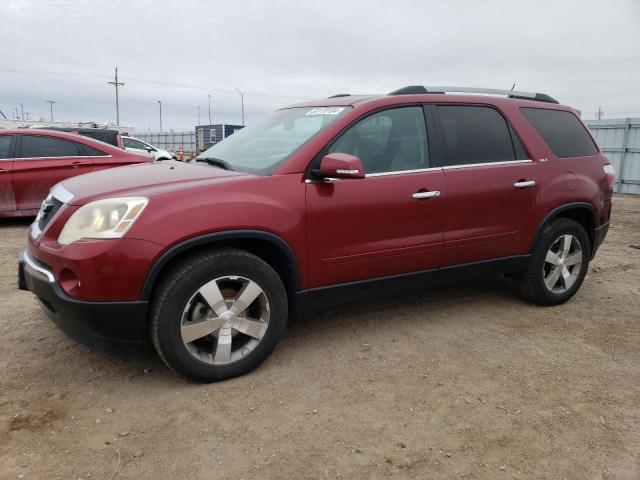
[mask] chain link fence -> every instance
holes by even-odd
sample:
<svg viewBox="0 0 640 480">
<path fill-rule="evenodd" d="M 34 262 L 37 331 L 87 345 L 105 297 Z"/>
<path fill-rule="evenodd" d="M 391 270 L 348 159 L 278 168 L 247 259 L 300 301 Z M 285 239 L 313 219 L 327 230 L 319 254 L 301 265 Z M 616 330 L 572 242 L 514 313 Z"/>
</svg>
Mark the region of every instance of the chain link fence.
<svg viewBox="0 0 640 480">
<path fill-rule="evenodd" d="M 148 133 L 136 132 L 136 138 L 137 138 L 159 148 L 171 151 L 175 153 L 180 151 L 184 152 L 185 156 L 189 156 L 191 151 L 195 156 L 196 148 L 196 138 L 195 131 L 170 132 L 158 132 Z"/>
</svg>

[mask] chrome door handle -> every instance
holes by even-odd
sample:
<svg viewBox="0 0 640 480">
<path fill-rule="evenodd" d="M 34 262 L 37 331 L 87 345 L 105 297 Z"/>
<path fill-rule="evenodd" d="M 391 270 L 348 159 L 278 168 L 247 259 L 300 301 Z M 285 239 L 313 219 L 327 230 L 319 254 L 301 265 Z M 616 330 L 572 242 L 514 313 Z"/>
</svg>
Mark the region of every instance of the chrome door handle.
<svg viewBox="0 0 640 480">
<path fill-rule="evenodd" d="M 412 193 L 412 198 L 415 199 L 425 199 L 437 197 L 440 195 L 440 191 L 426 191 L 422 192 L 417 192 L 413 194 Z"/>
<path fill-rule="evenodd" d="M 531 180 L 529 181 L 519 181 L 515 183 L 514 182 L 514 187 L 517 188 L 522 189 L 531 187 L 536 185 L 536 182 Z"/>
</svg>

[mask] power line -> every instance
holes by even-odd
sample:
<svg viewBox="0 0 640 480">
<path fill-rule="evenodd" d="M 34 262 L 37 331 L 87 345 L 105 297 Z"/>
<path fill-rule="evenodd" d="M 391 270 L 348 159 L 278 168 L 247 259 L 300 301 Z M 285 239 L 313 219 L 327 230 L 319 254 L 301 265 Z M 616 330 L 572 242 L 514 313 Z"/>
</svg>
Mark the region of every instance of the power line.
<svg viewBox="0 0 640 480">
<path fill-rule="evenodd" d="M 209 88 L 205 89 L 198 85 L 207 78 L 195 77 L 187 77 L 197 80 L 198 84 L 194 84 L 166 81 L 140 77 L 130 77 L 129 75 L 130 80 L 138 82 L 165 86 L 185 88 L 201 91 L 214 91 L 229 94 L 238 94 L 234 88 Z M 48 71 L 34 70 L 22 70 L 7 68 L 0 68 L 0 72 L 21 75 L 41 75 L 45 76 L 50 75 L 68 77 L 87 77 L 105 79 L 106 76 L 87 73 L 76 73 Z M 253 91 L 244 91 L 245 94 L 253 96 L 259 96 L 275 98 L 286 98 L 294 100 L 306 100 L 318 96 L 296 96 L 276 94 Z M 113 85 L 114 82 L 107 82 Z"/>
<path fill-rule="evenodd" d="M 115 80 L 112 82 L 107 82 L 110 84 L 115 86 L 116 104 L 116 113 L 117 117 L 116 124 L 118 125 L 120 124 L 119 119 L 119 105 L 118 90 L 119 86 L 123 86 L 126 85 L 122 82 L 118 82 L 118 69 L 119 68 L 115 67 Z"/>
<path fill-rule="evenodd" d="M 57 103 L 57 101 L 51 100 L 46 100 L 45 102 L 50 104 L 50 118 L 53 123 L 54 118 L 53 117 L 53 104 Z"/>
</svg>

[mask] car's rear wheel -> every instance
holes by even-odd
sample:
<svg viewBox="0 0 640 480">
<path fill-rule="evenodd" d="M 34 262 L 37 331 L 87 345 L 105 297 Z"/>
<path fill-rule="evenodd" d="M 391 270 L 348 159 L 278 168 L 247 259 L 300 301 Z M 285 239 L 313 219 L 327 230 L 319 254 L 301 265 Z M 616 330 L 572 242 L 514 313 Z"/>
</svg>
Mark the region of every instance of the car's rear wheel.
<svg viewBox="0 0 640 480">
<path fill-rule="evenodd" d="M 235 249 L 222 249 L 188 258 L 170 270 L 164 277 L 153 297 L 151 320 L 151 335 L 154 346 L 167 365 L 180 374 L 196 381 L 211 382 L 244 374 L 259 365 L 272 351 L 283 334 L 287 319 L 287 296 L 280 277 L 266 262 L 247 252 Z"/>
<path fill-rule="evenodd" d="M 571 219 L 561 218 L 553 221 L 545 226 L 536 241 L 528 267 L 519 280 L 520 288 L 525 297 L 532 302 L 542 305 L 556 305 L 564 302 L 571 298 L 581 286 L 587 271 L 590 257 L 590 243 L 586 232 L 580 224 Z"/>
</svg>

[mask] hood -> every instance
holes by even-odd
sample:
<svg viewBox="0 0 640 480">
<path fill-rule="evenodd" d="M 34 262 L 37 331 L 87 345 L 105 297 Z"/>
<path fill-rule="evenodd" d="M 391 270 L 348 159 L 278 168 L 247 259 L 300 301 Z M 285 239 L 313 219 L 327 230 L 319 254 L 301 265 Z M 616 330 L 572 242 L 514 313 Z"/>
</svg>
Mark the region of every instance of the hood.
<svg viewBox="0 0 640 480">
<path fill-rule="evenodd" d="M 226 182 L 251 176 L 245 173 L 225 170 L 200 163 L 188 163 L 169 160 L 160 162 L 139 164 L 103 170 L 74 177 L 65 180 L 60 184 L 73 195 L 70 205 L 82 205 L 88 202 L 102 198 L 121 196 L 143 196 L 148 197 L 174 190 L 221 182 Z"/>
</svg>

